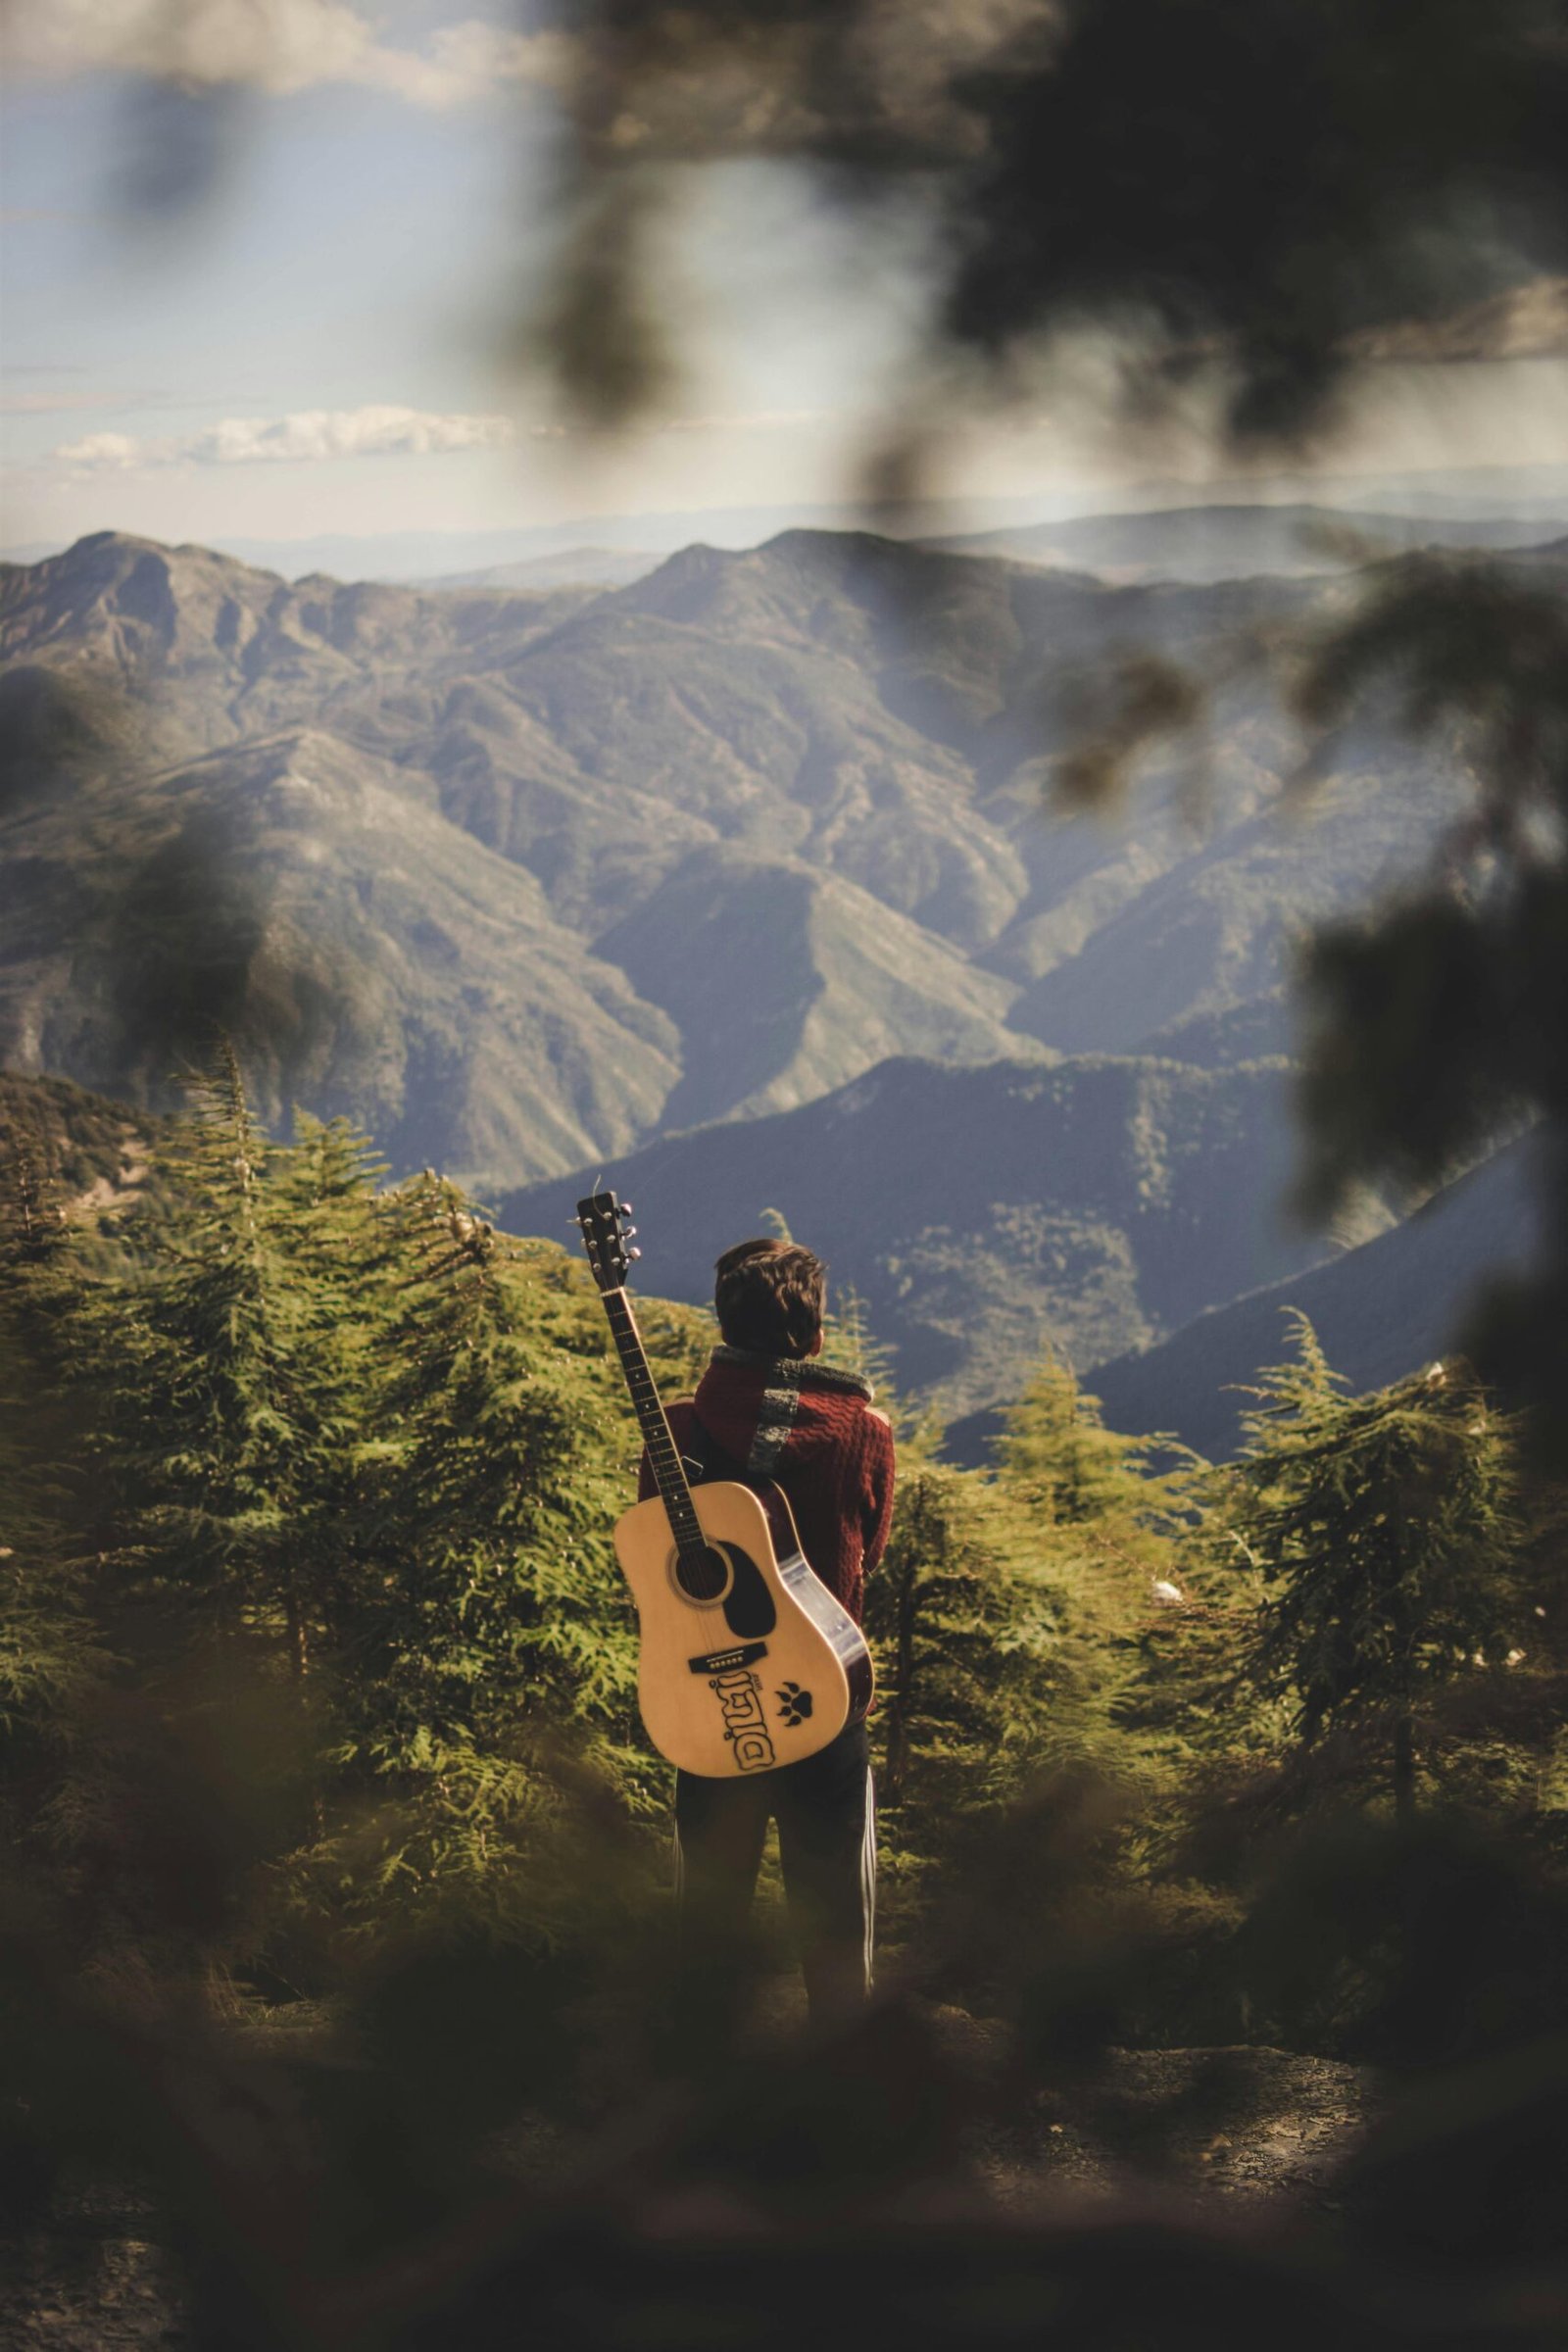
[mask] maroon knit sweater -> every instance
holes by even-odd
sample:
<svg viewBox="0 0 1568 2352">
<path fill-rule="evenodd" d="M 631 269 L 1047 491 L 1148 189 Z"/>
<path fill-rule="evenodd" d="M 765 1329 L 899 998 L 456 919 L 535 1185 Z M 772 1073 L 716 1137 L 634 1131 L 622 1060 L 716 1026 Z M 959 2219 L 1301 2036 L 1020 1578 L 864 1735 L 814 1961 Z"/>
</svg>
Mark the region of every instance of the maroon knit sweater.
<svg viewBox="0 0 1568 2352">
<path fill-rule="evenodd" d="M 864 1575 L 879 1562 L 888 1538 L 894 1491 L 894 1446 L 888 1418 L 871 1405 L 872 1387 L 858 1376 L 812 1359 L 773 1358 L 724 1345 L 717 1347 L 692 1400 L 679 1400 L 667 1409 L 677 1447 L 700 1459 L 694 1421 L 754 1480 L 775 1480 L 792 1505 L 806 1558 L 858 1624 L 861 1616 Z M 639 1495 L 645 1500 L 657 1491 L 645 1453 L 639 1476 Z"/>
</svg>

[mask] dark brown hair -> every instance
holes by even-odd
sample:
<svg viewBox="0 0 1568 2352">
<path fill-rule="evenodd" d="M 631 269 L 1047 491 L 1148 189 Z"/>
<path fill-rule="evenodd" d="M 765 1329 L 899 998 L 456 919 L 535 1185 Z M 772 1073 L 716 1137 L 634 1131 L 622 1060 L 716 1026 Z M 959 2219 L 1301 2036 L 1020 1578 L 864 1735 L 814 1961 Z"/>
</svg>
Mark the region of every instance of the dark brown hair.
<svg viewBox="0 0 1568 2352">
<path fill-rule="evenodd" d="M 793 1243 L 759 1238 L 733 1246 L 716 1260 L 715 1309 L 724 1342 L 764 1355 L 802 1357 L 809 1353 L 821 1331 L 825 1294 L 825 1266 L 810 1250 Z"/>
</svg>

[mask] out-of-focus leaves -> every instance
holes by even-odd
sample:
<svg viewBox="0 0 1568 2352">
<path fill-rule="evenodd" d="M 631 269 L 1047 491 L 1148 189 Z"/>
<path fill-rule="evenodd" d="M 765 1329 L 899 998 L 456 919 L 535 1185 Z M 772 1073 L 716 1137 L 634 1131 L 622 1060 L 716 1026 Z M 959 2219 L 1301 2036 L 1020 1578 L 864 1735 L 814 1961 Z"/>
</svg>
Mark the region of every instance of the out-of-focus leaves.
<svg viewBox="0 0 1568 2352">
<path fill-rule="evenodd" d="M 1277 1836 L 1260 1850 L 1259 1885 L 1229 1963 L 1257 2007 L 1295 2046 L 1329 2046 L 1415 2069 L 1440 2069 L 1504 2052 L 1560 2028 L 1568 2007 L 1568 1890 L 1559 1870 L 1544 1870 L 1526 1841 L 1485 1833 L 1453 1814 L 1431 1813 L 1400 1828 L 1348 1811 L 1312 1824 L 1294 1839 Z"/>
<path fill-rule="evenodd" d="M 42 664 L 18 663 L 0 672 L 0 814 L 7 813 L 33 795 L 66 782 L 96 761 L 136 756 L 142 731 L 129 700 L 97 680 L 87 681 Z"/>
<path fill-rule="evenodd" d="M 584 179 L 575 197 L 565 201 L 563 253 L 549 300 L 539 318 L 529 323 L 523 349 L 570 391 L 573 417 L 591 427 L 612 428 L 673 390 L 679 378 L 679 354 L 665 335 L 659 300 L 659 230 L 664 196 L 657 177 L 630 168 L 610 177 Z"/>
<path fill-rule="evenodd" d="M 121 1054 L 151 1093 L 175 1069 L 203 1065 L 223 1035 L 236 1034 L 248 1048 L 287 1021 L 290 1005 L 251 1003 L 253 967 L 266 932 L 267 890 L 246 851 L 251 828 L 243 811 L 198 810 L 130 876 L 117 908 L 108 951 L 122 1026 Z"/>
<path fill-rule="evenodd" d="M 1220 0 L 1082 0 L 978 9 L 951 0 L 912 13 L 877 1 L 601 0 L 573 16 L 577 64 L 571 171 L 614 182 L 634 156 L 642 169 L 765 155 L 809 165 L 835 199 L 852 207 L 897 194 L 936 217 L 932 345 L 977 353 L 1004 369 L 1031 338 L 1092 322 L 1121 340 L 1128 411 L 1149 413 L 1203 372 L 1222 385 L 1225 428 L 1235 440 L 1293 438 L 1324 416 L 1348 358 L 1562 265 L 1568 144 L 1568 53 L 1557 0 L 1506 0 L 1482 12 L 1465 1 L 1260 0 L 1243 12 Z M 558 355 L 567 387 L 595 412 L 612 383 L 628 416 L 649 394 L 617 358 L 601 387 L 577 370 L 593 355 L 576 344 Z M 561 264 L 568 276 L 583 259 L 568 236 Z"/>
<path fill-rule="evenodd" d="M 1293 699 L 1298 715 L 1313 731 L 1332 731 L 1347 725 L 1368 701 L 1407 732 L 1442 743 L 1447 738 L 1465 756 L 1482 801 L 1478 821 L 1455 848 L 1470 856 L 1489 849 L 1523 858 L 1561 849 L 1563 777 L 1568 771 L 1568 605 L 1555 566 L 1536 576 L 1500 563 L 1434 552 L 1384 566 L 1372 573 L 1350 615 L 1310 648 L 1295 681 Z M 1556 811 L 1560 828 L 1538 842 L 1531 838 L 1530 819 Z"/>
<path fill-rule="evenodd" d="M 200 84 L 178 78 L 135 82 L 123 101 L 120 122 L 120 149 L 112 193 L 124 218 L 143 226 L 176 224 L 221 194 L 250 122 L 250 96 L 237 81 Z"/>
<path fill-rule="evenodd" d="M 1503 2058 L 1470 2066 L 1416 2089 L 1348 2167 L 1344 2182 L 1353 2242 L 1383 2259 L 1409 2262 L 1450 2279 L 1478 2257 L 1545 2266 L 1561 2252 L 1561 2181 L 1568 2169 L 1568 2039 L 1559 2034 L 1525 2041 Z M 1475 1931 L 1479 1882 L 1466 1882 L 1466 1918 L 1451 1921 L 1468 1940 Z"/>
<path fill-rule="evenodd" d="M 1074 739 L 1052 768 L 1053 795 L 1066 811 L 1089 808 L 1111 812 L 1125 802 L 1137 761 L 1152 748 L 1174 740 L 1192 742 L 1200 732 L 1208 706 L 1204 686 L 1194 674 L 1164 657 L 1148 651 L 1129 653 L 1093 677 L 1075 682 L 1064 698 L 1063 717 Z"/>
<path fill-rule="evenodd" d="M 1530 0 L 1482 13 L 1461 0 L 1421 7 L 1344 0 L 1263 0 L 1242 12 L 1218 0 L 1080 0 L 1058 16 L 1059 36 L 1035 72 L 998 77 L 986 87 L 987 153 L 975 175 L 948 315 L 953 332 L 991 348 L 1074 315 L 1153 323 L 1140 385 L 1146 393 L 1217 356 L 1231 380 L 1228 424 L 1236 438 L 1289 436 L 1320 415 L 1341 368 L 1343 338 L 1377 321 L 1433 317 L 1480 292 L 1492 277 L 1562 250 L 1563 130 L 1568 84 L 1560 10 Z"/>
<path fill-rule="evenodd" d="M 1301 963 L 1307 1048 L 1300 1095 L 1307 1151 L 1298 1196 L 1308 1214 L 1327 1215 L 1360 1180 L 1386 1175 L 1425 1188 L 1533 1115 L 1548 1122 L 1545 1165 L 1559 1174 L 1568 1120 L 1568 599 L 1560 566 L 1520 567 L 1430 554 L 1376 572 L 1348 619 L 1310 650 L 1293 687 L 1298 712 L 1321 734 L 1314 766 L 1326 766 L 1346 729 L 1402 729 L 1462 769 L 1474 791 L 1471 810 L 1448 829 L 1434 868 L 1361 922 L 1326 926 L 1308 945 Z M 1559 1180 L 1546 1189 L 1544 1260 L 1524 1285 L 1495 1286 L 1461 1341 L 1489 1378 L 1502 1379 L 1544 1413 L 1536 1442 L 1549 1446 L 1568 1413 L 1568 1362 L 1558 1302 L 1568 1292 L 1568 1193 Z"/>
</svg>

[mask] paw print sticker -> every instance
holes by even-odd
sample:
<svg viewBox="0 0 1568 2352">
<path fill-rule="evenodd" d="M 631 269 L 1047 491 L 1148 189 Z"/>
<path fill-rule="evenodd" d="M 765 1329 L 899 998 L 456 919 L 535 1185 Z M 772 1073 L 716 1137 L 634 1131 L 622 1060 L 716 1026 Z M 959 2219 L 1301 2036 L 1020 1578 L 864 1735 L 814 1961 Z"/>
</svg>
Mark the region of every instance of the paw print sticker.
<svg viewBox="0 0 1568 2352">
<path fill-rule="evenodd" d="M 791 1680 L 776 1691 L 776 1695 L 781 1702 L 780 1713 L 786 1728 L 797 1728 L 811 1715 L 813 1708 L 812 1694 Z"/>
</svg>

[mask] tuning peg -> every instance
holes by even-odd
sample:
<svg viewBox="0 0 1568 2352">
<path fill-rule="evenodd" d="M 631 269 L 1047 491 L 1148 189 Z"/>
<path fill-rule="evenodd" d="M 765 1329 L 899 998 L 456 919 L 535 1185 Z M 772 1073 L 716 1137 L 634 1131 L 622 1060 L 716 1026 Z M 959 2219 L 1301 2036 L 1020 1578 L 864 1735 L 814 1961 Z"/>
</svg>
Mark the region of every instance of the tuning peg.
<svg viewBox="0 0 1568 2352">
<path fill-rule="evenodd" d="M 636 1235 L 638 1228 L 634 1225 L 629 1225 L 624 1230 L 624 1238 L 629 1239 Z"/>
<path fill-rule="evenodd" d="M 625 1215 L 630 1215 L 633 1211 L 633 1204 L 628 1200 L 622 1200 L 620 1204 L 621 1213 Z"/>
<path fill-rule="evenodd" d="M 634 1247 L 627 1253 L 629 1260 L 639 1260 L 642 1254 L 639 1248 Z"/>
</svg>

